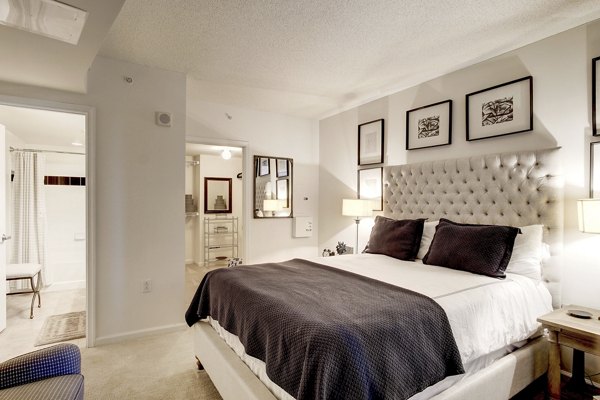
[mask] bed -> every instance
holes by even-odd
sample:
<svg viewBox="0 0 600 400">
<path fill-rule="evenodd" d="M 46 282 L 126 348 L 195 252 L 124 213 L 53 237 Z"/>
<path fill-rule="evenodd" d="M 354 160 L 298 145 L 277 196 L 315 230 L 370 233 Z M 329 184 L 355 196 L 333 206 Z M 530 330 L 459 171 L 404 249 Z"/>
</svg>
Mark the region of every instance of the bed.
<svg viewBox="0 0 600 400">
<path fill-rule="evenodd" d="M 378 267 L 369 270 L 370 278 L 386 281 L 393 285 L 402 285 L 434 299 L 448 314 L 466 374 L 449 376 L 409 398 L 417 400 L 432 398 L 437 400 L 479 398 L 506 399 L 517 393 L 547 370 L 547 347 L 537 331 L 534 317 L 560 305 L 560 254 L 562 239 L 562 182 L 557 149 L 547 149 L 386 167 L 384 183 L 384 216 L 398 220 L 424 218 L 431 221 L 443 219 L 464 223 L 521 226 L 543 224 L 543 241 L 549 245 L 549 256 L 544 262 L 540 281 L 509 274 L 505 280 L 411 262 L 401 262 L 386 256 L 369 254 L 313 260 L 333 268 L 355 273 L 365 269 L 361 267 L 365 262 Z M 270 381 L 263 362 L 245 354 L 240 340 L 225 329 L 215 320 L 208 318 L 193 324 L 195 353 L 224 399 L 291 399 L 291 395 Z M 519 300 L 497 312 L 492 303 L 490 310 L 478 314 L 488 316 L 487 331 L 479 329 L 461 329 L 470 326 L 457 314 L 447 312 L 467 298 L 490 295 L 494 290 Z M 519 321 L 520 329 L 503 331 L 496 335 L 506 343 L 480 343 L 476 336 L 487 336 L 502 329 L 503 321 Z M 502 319 L 502 314 L 515 316 Z"/>
</svg>

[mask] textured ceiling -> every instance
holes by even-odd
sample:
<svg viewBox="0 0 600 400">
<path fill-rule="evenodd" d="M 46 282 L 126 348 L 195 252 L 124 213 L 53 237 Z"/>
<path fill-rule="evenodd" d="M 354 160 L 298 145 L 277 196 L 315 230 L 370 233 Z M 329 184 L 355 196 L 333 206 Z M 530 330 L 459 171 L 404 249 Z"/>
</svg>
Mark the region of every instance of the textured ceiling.
<svg viewBox="0 0 600 400">
<path fill-rule="evenodd" d="M 308 117 L 316 117 L 402 89 L 596 19 L 600 16 L 600 0 L 510 0 L 498 1 L 464 0 L 457 1 L 427 0 L 413 1 L 401 0 L 203 0 L 127 0 L 101 50 L 101 55 L 186 73 L 199 84 L 208 101 L 222 102 Z"/>
</svg>

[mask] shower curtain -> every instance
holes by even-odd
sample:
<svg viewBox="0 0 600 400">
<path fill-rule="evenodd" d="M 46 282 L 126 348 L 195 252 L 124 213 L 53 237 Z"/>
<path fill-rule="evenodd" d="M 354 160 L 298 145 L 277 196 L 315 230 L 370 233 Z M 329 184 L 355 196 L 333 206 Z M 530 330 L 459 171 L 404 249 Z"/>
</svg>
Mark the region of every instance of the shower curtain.
<svg viewBox="0 0 600 400">
<path fill-rule="evenodd" d="M 46 243 L 45 239 L 46 227 L 46 214 L 44 184 L 45 168 L 45 157 L 41 153 L 14 151 L 13 158 L 14 180 L 12 186 L 12 232 L 13 238 L 10 258 L 12 263 L 37 263 L 42 265 L 41 274 L 41 287 L 46 286 L 52 283 L 51 275 L 46 267 L 45 253 Z"/>
</svg>

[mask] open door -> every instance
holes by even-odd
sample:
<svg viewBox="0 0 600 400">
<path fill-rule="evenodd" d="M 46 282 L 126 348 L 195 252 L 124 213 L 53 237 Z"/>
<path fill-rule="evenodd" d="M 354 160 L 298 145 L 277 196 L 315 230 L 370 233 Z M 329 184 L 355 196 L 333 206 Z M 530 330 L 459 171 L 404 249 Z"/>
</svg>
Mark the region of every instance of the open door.
<svg viewBox="0 0 600 400">
<path fill-rule="evenodd" d="M 6 154 L 6 140 L 5 127 L 0 124 L 0 332 L 6 328 L 6 250 L 7 246 L 6 239 L 7 226 L 6 203 L 6 167 L 7 163 Z"/>
</svg>

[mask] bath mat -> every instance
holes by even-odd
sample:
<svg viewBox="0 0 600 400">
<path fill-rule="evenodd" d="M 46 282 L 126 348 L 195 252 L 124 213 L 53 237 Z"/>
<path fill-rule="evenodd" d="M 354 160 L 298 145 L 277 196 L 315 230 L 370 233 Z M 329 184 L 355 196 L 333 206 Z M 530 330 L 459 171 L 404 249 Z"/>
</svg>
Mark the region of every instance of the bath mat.
<svg viewBox="0 0 600 400">
<path fill-rule="evenodd" d="M 85 337 L 86 319 L 86 315 L 85 311 L 82 311 L 50 316 L 46 319 L 38 336 L 34 345 L 37 346 L 76 339 Z"/>
</svg>

